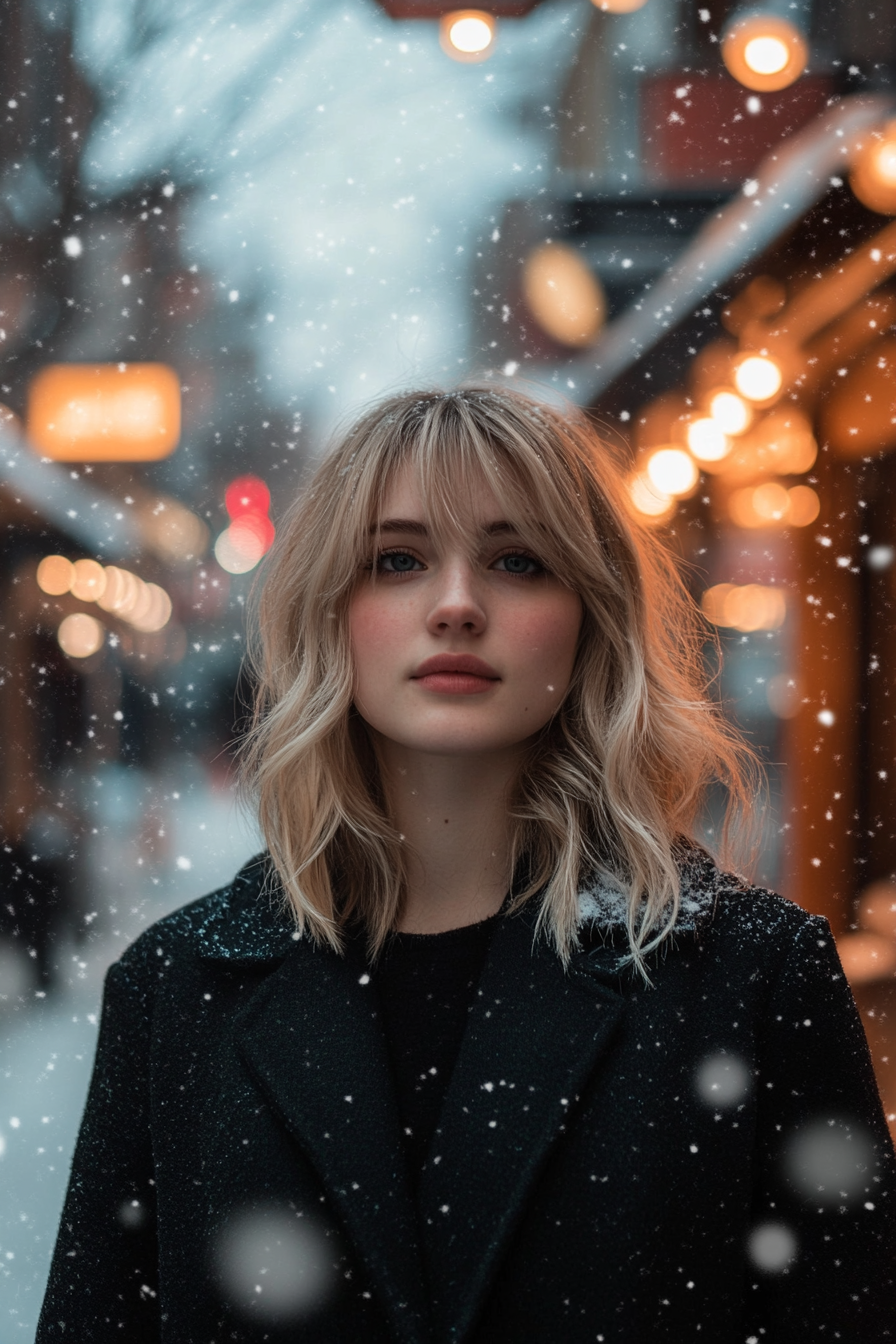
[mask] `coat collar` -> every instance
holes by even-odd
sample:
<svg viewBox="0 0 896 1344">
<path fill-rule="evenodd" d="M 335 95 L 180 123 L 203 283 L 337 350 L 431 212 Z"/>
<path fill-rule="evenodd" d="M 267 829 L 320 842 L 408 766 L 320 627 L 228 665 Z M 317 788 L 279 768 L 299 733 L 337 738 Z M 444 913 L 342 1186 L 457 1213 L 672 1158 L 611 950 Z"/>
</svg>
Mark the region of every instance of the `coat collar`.
<svg viewBox="0 0 896 1344">
<path fill-rule="evenodd" d="M 196 931 L 202 958 L 272 968 L 248 1001 L 238 1032 L 240 1048 L 255 1078 L 315 1167 L 370 1277 L 397 1342 L 419 1344 L 434 1339 L 459 1344 L 468 1337 L 538 1175 L 624 1015 L 624 905 L 607 884 L 581 894 L 582 926 L 600 933 L 565 968 L 544 939 L 536 936 L 534 908 L 502 919 L 496 927 L 461 1050 L 447 1091 L 434 1146 L 415 1203 L 407 1173 L 386 1047 L 362 953 L 352 945 L 343 957 L 295 936 L 294 925 L 271 880 L 270 862 L 261 855 L 210 904 Z M 698 932 L 711 913 L 717 892 L 699 897 L 696 874 L 685 911 L 685 935 Z"/>
<path fill-rule="evenodd" d="M 230 884 L 209 901 L 196 931 L 199 953 L 204 959 L 256 963 L 281 960 L 300 939 L 267 853 L 260 853 L 246 863 Z M 720 894 L 742 885 L 738 879 L 720 871 L 706 852 L 694 847 L 685 858 L 681 867 L 681 902 L 673 936 L 701 934 L 711 922 Z M 615 945 L 624 940 L 626 929 L 626 898 L 619 884 L 609 875 L 596 874 L 579 893 L 579 932 L 584 936 L 594 935 Z"/>
</svg>

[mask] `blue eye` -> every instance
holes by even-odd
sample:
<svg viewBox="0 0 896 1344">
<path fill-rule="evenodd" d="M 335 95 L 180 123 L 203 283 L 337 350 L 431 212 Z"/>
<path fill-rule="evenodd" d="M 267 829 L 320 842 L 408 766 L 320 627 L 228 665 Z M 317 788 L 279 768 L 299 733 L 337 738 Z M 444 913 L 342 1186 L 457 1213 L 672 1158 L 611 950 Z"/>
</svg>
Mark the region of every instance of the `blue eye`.
<svg viewBox="0 0 896 1344">
<path fill-rule="evenodd" d="M 382 572 L 402 574 L 410 572 L 421 563 L 410 553 L 396 551 L 383 553 L 379 556 L 378 567 Z"/>
<path fill-rule="evenodd" d="M 505 572 L 520 577 L 534 577 L 544 573 L 544 567 L 533 557 L 524 553 L 509 553 L 500 557 L 496 563 L 503 568 Z"/>
</svg>

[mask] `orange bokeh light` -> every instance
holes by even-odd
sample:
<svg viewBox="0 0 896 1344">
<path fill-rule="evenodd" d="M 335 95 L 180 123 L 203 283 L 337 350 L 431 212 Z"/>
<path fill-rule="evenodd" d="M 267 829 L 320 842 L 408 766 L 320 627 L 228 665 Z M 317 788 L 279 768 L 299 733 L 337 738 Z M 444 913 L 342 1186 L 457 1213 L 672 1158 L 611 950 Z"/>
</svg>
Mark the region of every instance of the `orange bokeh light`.
<svg viewBox="0 0 896 1344">
<path fill-rule="evenodd" d="M 896 214 L 896 121 L 892 121 L 874 131 L 857 155 L 851 173 L 850 184 L 854 193 L 863 204 L 877 213 L 888 215 Z"/>
<path fill-rule="evenodd" d="M 764 14 L 750 16 L 735 22 L 728 30 L 722 42 L 722 58 L 730 74 L 746 88 L 759 92 L 772 92 L 788 87 L 802 75 L 808 60 L 808 46 L 801 32 L 791 22 L 773 15 Z"/>
<path fill-rule="evenodd" d="M 493 15 L 487 11 L 470 9 L 450 12 L 440 19 L 439 38 L 443 51 L 453 59 L 462 62 L 479 62 L 488 58 L 494 49 L 496 21 Z"/>
<path fill-rule="evenodd" d="M 79 462 L 159 460 L 172 454 L 180 437 L 180 385 L 178 375 L 166 365 L 146 364 L 63 364 L 47 366 L 34 377 L 28 393 L 27 430 L 30 443 L 42 455 L 54 460 Z"/>
</svg>

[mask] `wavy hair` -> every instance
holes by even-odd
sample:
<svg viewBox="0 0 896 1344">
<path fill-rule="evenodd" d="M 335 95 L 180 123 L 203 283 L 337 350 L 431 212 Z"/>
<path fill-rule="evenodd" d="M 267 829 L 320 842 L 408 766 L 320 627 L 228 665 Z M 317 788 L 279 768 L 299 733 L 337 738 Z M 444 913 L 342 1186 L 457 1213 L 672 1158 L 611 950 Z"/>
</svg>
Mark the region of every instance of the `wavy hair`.
<svg viewBox="0 0 896 1344">
<path fill-rule="evenodd" d="M 709 631 L 683 583 L 676 563 L 656 534 L 637 520 L 629 501 L 622 462 L 577 409 L 556 410 L 509 389 L 472 385 L 449 392 L 425 391 L 393 396 L 366 412 L 327 452 L 281 525 L 252 604 L 249 654 L 256 681 L 253 716 L 241 753 L 241 784 L 254 805 L 282 888 L 302 933 L 339 950 L 347 919 L 363 919 L 375 955 L 400 917 L 406 882 L 406 849 L 389 816 L 372 745 L 354 705 L 347 608 L 357 583 L 370 580 L 371 536 L 394 474 L 409 466 L 415 473 L 434 533 L 470 532 L 469 491 L 484 480 L 527 545 L 579 595 L 584 610 L 569 692 L 523 763 L 510 804 L 513 870 L 526 872 L 512 909 L 542 892 L 538 923 L 565 961 L 577 944 L 580 892 L 598 873 L 625 892 L 630 958 L 645 973 L 645 957 L 673 931 L 679 910 L 681 859 L 696 835 L 708 790 L 720 782 L 726 791 L 726 816 L 718 834 L 718 858 L 729 859 L 735 818 L 748 821 L 760 774 L 756 759 L 708 696 L 704 654 Z"/>
</svg>

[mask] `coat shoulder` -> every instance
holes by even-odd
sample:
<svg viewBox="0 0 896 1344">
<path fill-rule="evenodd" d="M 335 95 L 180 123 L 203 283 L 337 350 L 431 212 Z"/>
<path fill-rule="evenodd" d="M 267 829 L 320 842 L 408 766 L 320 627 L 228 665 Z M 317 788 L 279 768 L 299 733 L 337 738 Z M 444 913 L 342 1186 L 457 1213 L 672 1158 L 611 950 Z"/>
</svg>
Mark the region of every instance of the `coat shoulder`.
<svg viewBox="0 0 896 1344">
<path fill-rule="evenodd" d="M 790 948 L 795 940 L 812 932 L 817 936 L 831 937 L 827 921 L 821 916 L 811 914 L 792 901 L 773 891 L 753 884 L 739 875 L 721 868 L 709 855 L 701 854 L 690 867 L 682 881 L 682 911 L 686 919 L 689 907 L 693 907 L 698 925 L 702 924 L 709 936 L 772 952 L 777 948 Z"/>
<path fill-rule="evenodd" d="M 824 917 L 810 913 L 794 902 L 771 890 L 753 885 L 733 874 L 718 870 L 718 883 L 713 902 L 711 926 L 719 932 L 755 944 L 760 943 L 789 944 L 799 936 L 810 933 L 830 935 L 828 923 Z"/>
<path fill-rule="evenodd" d="M 680 863 L 680 901 L 675 917 L 668 911 L 669 932 L 674 936 L 706 934 L 709 930 L 739 932 L 745 937 L 759 940 L 792 936 L 813 922 L 824 925 L 824 921 L 772 891 L 752 884 L 737 873 L 725 870 L 704 850 L 692 845 L 682 857 Z M 612 877 L 598 873 L 579 893 L 579 923 L 608 931 L 625 929 L 629 896 Z"/>
<path fill-rule="evenodd" d="M 131 970 L 160 956 L 173 957 L 195 956 L 214 961 L 266 961 L 285 955 L 293 941 L 295 926 L 274 878 L 272 866 L 267 854 L 259 854 L 246 863 L 229 883 L 165 916 L 146 929 L 124 953 L 118 965 Z"/>
</svg>

